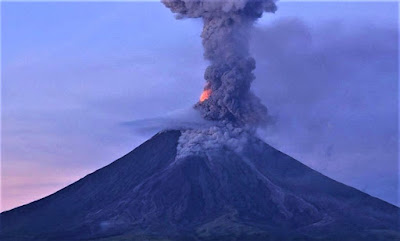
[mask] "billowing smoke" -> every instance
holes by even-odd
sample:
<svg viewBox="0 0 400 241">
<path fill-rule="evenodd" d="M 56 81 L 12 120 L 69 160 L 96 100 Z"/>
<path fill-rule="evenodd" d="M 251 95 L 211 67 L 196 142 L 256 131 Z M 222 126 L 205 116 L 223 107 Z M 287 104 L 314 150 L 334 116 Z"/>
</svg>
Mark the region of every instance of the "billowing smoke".
<svg viewBox="0 0 400 241">
<path fill-rule="evenodd" d="M 177 18 L 202 18 L 204 25 L 203 30 L 201 35 L 204 48 L 204 57 L 211 62 L 205 72 L 206 85 L 204 89 L 207 92 L 195 106 L 202 114 L 205 119 L 228 122 L 238 126 L 247 125 L 256 125 L 262 123 L 267 120 L 267 108 L 261 104 L 260 100 L 250 91 L 250 86 L 255 77 L 252 72 L 255 68 L 255 60 L 249 54 L 249 32 L 254 22 L 261 17 L 264 11 L 273 12 L 276 10 L 275 0 L 162 0 L 166 7 L 170 8 L 172 12 L 176 13 Z"/>
<path fill-rule="evenodd" d="M 177 159 L 192 155 L 198 155 L 204 152 L 204 150 L 209 151 L 213 149 L 228 149 L 232 151 L 240 153 L 244 147 L 246 143 L 250 141 L 252 133 L 251 129 L 245 128 L 241 128 L 235 127 L 228 123 L 228 124 L 220 126 L 213 126 L 200 129 L 191 129 L 183 131 L 179 139 L 177 150 Z"/>
</svg>

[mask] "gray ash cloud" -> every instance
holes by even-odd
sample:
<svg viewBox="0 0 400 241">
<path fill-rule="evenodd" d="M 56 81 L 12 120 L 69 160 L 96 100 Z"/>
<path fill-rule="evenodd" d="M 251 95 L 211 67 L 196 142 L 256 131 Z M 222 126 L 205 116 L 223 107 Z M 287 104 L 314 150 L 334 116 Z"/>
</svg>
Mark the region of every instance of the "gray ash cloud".
<svg viewBox="0 0 400 241">
<path fill-rule="evenodd" d="M 202 18 L 204 25 L 203 30 L 201 35 L 204 48 L 204 57 L 210 61 L 210 65 L 206 69 L 204 77 L 206 81 L 205 90 L 211 90 L 211 94 L 208 99 L 198 102 L 195 106 L 202 114 L 205 119 L 228 122 L 238 125 L 257 125 L 266 121 L 268 116 L 267 109 L 251 91 L 250 88 L 252 82 L 255 78 L 253 71 L 255 68 L 255 61 L 249 54 L 249 33 L 254 22 L 261 17 L 264 12 L 273 12 L 277 9 L 274 0 L 229 0 L 225 1 L 199 0 L 162 0 L 166 7 L 170 8 L 178 19 L 185 18 Z"/>
</svg>

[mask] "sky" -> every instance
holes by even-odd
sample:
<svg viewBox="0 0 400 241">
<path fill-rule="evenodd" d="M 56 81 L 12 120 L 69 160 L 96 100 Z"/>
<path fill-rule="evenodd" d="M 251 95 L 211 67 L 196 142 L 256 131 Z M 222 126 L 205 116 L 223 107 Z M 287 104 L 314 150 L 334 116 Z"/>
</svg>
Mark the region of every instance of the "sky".
<svg viewBox="0 0 400 241">
<path fill-rule="evenodd" d="M 155 134 L 168 116 L 179 116 L 197 102 L 204 85 L 203 73 L 208 63 L 203 59 L 200 35 L 202 23 L 197 19 L 176 20 L 167 8 L 157 2 L 67 2 L 53 3 L 3 2 L 1 7 L 2 73 L 1 113 L 2 117 L 1 148 L 1 210 L 7 210 L 33 201 L 50 194 L 119 158 Z M 274 122 L 266 128 L 259 130 L 260 137 L 273 146 L 326 175 L 384 200 L 398 205 L 399 106 L 398 19 L 398 4 L 394 2 L 328 2 L 279 2 L 276 14 L 267 14 L 257 22 L 251 34 L 251 52 L 257 61 L 256 76 L 252 89 L 268 108 Z"/>
</svg>

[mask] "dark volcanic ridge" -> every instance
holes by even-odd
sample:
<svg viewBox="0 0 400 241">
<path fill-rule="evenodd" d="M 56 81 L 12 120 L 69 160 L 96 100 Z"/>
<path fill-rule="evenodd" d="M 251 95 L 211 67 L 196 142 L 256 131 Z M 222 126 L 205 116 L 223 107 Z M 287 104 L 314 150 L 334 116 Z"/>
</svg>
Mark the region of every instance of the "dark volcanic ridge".
<svg viewBox="0 0 400 241">
<path fill-rule="evenodd" d="M 42 199 L 1 214 L 0 240 L 7 240 L 197 240 L 358 240 L 400 240 L 399 223 L 399 208 L 355 189 L 335 181 L 315 171 L 268 145 L 248 132 L 239 129 L 228 131 L 210 128 L 206 130 L 170 130 L 159 133 L 123 157 L 53 194 Z"/>
</svg>

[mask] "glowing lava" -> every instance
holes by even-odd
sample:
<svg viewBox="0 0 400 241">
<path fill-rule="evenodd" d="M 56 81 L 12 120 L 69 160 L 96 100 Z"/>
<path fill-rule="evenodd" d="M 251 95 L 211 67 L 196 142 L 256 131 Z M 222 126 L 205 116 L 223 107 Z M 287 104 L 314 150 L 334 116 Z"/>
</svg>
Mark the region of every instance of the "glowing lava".
<svg viewBox="0 0 400 241">
<path fill-rule="evenodd" d="M 202 102 L 206 100 L 210 97 L 211 93 L 211 89 L 207 89 L 203 91 L 200 97 L 200 102 Z"/>
</svg>

